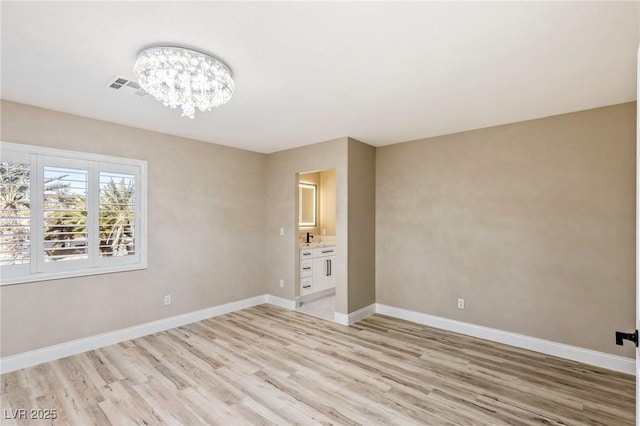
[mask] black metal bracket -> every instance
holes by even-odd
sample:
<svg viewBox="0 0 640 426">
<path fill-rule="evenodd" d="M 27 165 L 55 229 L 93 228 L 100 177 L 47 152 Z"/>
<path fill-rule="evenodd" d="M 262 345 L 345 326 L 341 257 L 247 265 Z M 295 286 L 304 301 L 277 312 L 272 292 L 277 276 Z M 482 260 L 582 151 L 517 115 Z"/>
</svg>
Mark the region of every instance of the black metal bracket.
<svg viewBox="0 0 640 426">
<path fill-rule="evenodd" d="M 625 333 L 617 331 L 616 332 L 616 345 L 623 345 L 623 340 L 628 340 L 634 343 L 637 348 L 638 346 L 638 330 L 636 330 L 632 333 Z"/>
</svg>

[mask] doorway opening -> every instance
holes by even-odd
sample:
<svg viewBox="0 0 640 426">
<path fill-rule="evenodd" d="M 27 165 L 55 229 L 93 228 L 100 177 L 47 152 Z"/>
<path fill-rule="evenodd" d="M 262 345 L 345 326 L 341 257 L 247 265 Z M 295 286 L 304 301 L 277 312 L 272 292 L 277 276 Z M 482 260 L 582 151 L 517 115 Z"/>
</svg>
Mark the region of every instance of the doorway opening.
<svg viewBox="0 0 640 426">
<path fill-rule="evenodd" d="M 333 321 L 335 312 L 336 274 L 336 169 L 325 170 L 304 172 L 297 174 L 297 199 L 296 212 L 298 231 L 297 270 L 296 309 L 300 312 L 317 317 Z"/>
</svg>

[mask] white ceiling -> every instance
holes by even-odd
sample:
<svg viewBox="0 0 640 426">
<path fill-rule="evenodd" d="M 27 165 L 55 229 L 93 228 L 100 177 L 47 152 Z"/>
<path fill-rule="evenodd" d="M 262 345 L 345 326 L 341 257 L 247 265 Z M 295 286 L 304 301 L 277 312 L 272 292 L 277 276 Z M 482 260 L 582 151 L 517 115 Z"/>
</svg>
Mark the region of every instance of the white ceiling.
<svg viewBox="0 0 640 426">
<path fill-rule="evenodd" d="M 265 153 L 347 136 L 378 146 L 636 100 L 636 56 L 639 43 L 639 2 L 470 2 L 295 3 L 133 2 L 1 2 L 2 98 L 117 123 Z M 180 118 L 180 110 L 170 110 L 149 96 L 142 99 L 107 88 L 105 84 L 114 74 L 133 79 L 132 65 L 140 49 L 159 44 L 183 45 L 213 53 L 233 68 L 237 91 L 230 102 L 210 112 L 196 113 L 196 119 Z"/>
</svg>

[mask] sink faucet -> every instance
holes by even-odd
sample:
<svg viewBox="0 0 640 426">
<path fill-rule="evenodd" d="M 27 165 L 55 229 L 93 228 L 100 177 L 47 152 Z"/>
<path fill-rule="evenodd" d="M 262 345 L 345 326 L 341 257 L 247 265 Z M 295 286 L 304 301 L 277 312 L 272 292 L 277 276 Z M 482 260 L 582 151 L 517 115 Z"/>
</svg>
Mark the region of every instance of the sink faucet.
<svg viewBox="0 0 640 426">
<path fill-rule="evenodd" d="M 313 238 L 313 237 L 308 231 L 306 234 L 306 243 L 309 244 Z"/>
</svg>

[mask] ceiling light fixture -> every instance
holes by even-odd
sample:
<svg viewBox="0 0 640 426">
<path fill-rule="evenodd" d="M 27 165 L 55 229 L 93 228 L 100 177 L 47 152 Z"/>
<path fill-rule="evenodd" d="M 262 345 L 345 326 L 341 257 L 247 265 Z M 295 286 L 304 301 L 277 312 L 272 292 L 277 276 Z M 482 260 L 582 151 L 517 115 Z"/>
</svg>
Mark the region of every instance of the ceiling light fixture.
<svg viewBox="0 0 640 426">
<path fill-rule="evenodd" d="M 228 102 L 233 94 L 235 86 L 230 68 L 219 60 L 203 53 L 182 47 L 153 47 L 140 52 L 134 65 L 134 72 L 139 84 L 143 89 L 165 105 L 171 108 L 182 107 L 182 115 L 193 119 L 196 108 L 203 112 Z"/>
</svg>

